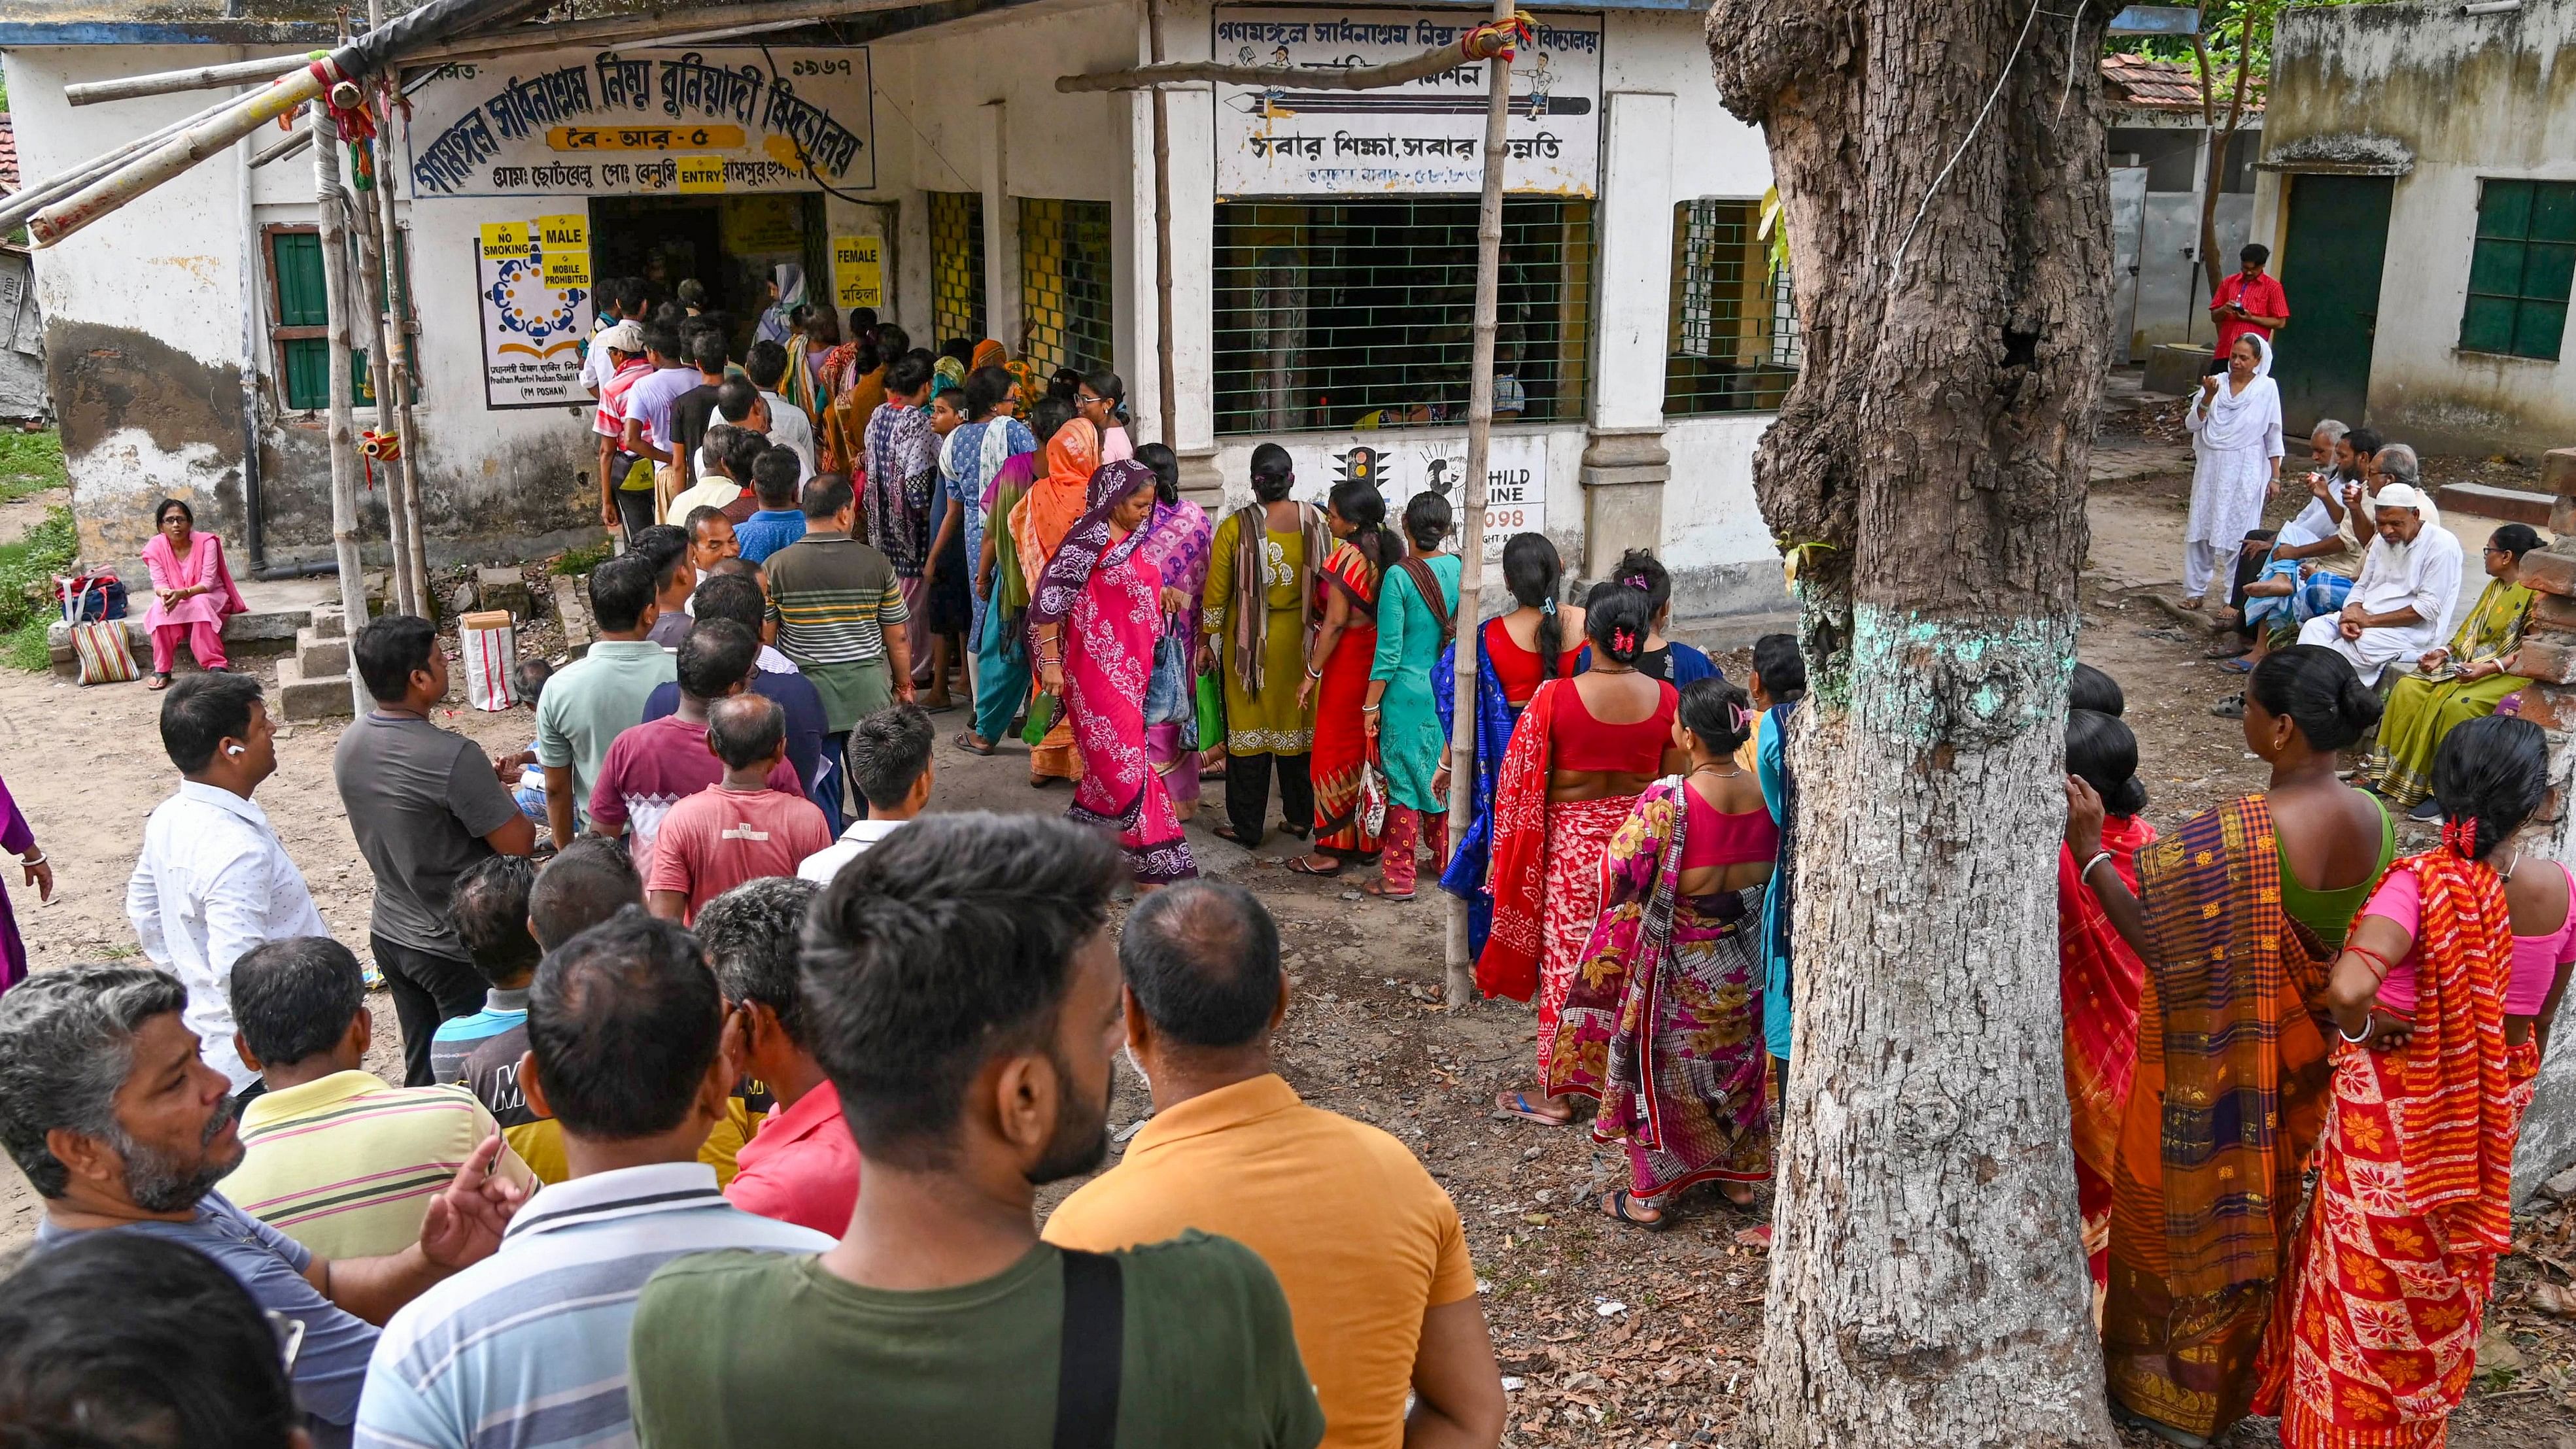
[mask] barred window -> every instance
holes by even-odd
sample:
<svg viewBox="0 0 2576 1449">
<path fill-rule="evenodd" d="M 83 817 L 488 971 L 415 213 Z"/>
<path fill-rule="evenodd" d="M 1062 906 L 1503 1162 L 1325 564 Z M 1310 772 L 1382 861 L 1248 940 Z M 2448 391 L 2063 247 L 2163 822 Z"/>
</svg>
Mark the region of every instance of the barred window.
<svg viewBox="0 0 2576 1449">
<path fill-rule="evenodd" d="M 1773 269 L 1768 242 L 1758 236 L 1759 202 L 1703 199 L 1681 202 L 1675 210 L 1664 414 L 1669 417 L 1776 409 L 1802 363 L 1787 266 Z"/>
<path fill-rule="evenodd" d="M 1043 377 L 1063 366 L 1087 373 L 1113 367 L 1111 226 L 1108 203 L 1021 197 L 1019 201 L 1021 306 L 1024 330 L 1023 356 Z"/>
<path fill-rule="evenodd" d="M 1464 422 L 1471 362 L 1478 201 L 1470 196 L 1330 202 L 1244 201 L 1216 207 L 1214 336 L 1217 428 L 1221 434 Z M 1497 315 L 1496 404 L 1500 421 L 1576 420 L 1584 412 L 1595 256 L 1591 202 L 1539 197 L 1505 198 Z"/>
<path fill-rule="evenodd" d="M 928 212 L 932 257 L 932 330 L 937 338 L 964 337 L 978 341 L 987 335 L 983 196 L 979 193 L 933 192 L 928 193 Z"/>
</svg>

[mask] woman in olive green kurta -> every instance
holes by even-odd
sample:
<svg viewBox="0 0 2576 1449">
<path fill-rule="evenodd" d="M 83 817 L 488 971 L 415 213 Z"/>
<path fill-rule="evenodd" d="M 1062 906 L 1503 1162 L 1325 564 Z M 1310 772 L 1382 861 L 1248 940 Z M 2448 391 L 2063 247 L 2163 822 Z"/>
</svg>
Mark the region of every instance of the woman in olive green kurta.
<svg viewBox="0 0 2576 1449">
<path fill-rule="evenodd" d="M 1332 545 L 1319 509 L 1288 498 L 1294 478 L 1284 449 L 1263 444 L 1253 459 L 1254 502 L 1225 516 L 1215 532 L 1203 595 L 1203 632 L 1223 685 L 1227 727 L 1226 823 L 1212 828 L 1219 837 L 1256 847 L 1266 834 L 1270 775 L 1277 767 L 1284 830 L 1303 839 L 1312 829 L 1312 793 L 1307 770 L 1313 731 L 1312 713 L 1298 704 L 1310 631 L 1314 572 Z"/>
<path fill-rule="evenodd" d="M 2373 749 L 2365 759 L 2362 780 L 2396 807 L 2412 809 L 2429 801 L 2432 763 L 2440 740 L 2461 723 L 2490 714 L 2504 698 L 2531 683 L 2516 673 L 2516 653 L 2535 598 L 2518 580 L 2521 557 L 2541 544 L 2538 533 L 2528 525 L 2509 524 L 2495 530 L 2483 555 L 2489 581 L 2446 647 L 2424 654 L 2415 673 L 2398 678 L 2388 698 Z"/>
</svg>

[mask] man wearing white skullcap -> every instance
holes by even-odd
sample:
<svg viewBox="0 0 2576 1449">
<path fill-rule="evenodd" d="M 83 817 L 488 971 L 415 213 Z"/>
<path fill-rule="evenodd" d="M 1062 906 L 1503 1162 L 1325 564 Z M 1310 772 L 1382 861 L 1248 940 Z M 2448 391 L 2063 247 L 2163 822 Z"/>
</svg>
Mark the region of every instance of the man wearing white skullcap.
<svg viewBox="0 0 2576 1449">
<path fill-rule="evenodd" d="M 2311 619 L 2301 628 L 2300 643 L 2333 647 L 2352 661 L 2364 685 L 2377 685 L 2384 666 L 2393 661 L 2413 659 L 2442 641 L 2460 582 L 2463 563 L 2461 544 L 2441 525 L 2435 504 L 2410 477 L 2412 468 L 2383 469 L 2383 477 L 2405 480 L 2387 482 L 2372 501 L 2376 528 L 2361 572 L 2341 613 Z M 2380 455 L 2384 463 L 2393 446 Z M 2411 451 L 2402 462 L 2412 465 Z"/>
</svg>

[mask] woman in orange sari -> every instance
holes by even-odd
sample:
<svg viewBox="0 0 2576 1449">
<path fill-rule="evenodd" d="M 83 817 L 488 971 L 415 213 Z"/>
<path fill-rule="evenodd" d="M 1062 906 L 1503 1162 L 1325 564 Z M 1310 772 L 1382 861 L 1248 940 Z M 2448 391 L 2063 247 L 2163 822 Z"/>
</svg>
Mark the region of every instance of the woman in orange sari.
<svg viewBox="0 0 2576 1449">
<path fill-rule="evenodd" d="M 2458 726 L 2437 748 L 2432 785 L 2444 819 L 2442 847 L 2396 862 L 2357 919 L 2324 998 L 2340 1032 L 2315 1187 L 2293 1255 L 2293 1292 L 2283 1294 L 2267 1344 L 2258 1412 L 2278 1411 L 2287 1449 L 2438 1449 L 2476 1366 L 2478 1342 L 2499 1256 L 2509 1249 L 2512 1159 L 2547 1037 L 2576 949 L 2576 876 L 2511 842 L 2545 797 L 2549 765 L 2543 729 L 2528 720 L 2492 716 Z"/>
<path fill-rule="evenodd" d="M 1058 547 L 1086 510 L 1091 475 L 1099 466 L 1098 435 L 1089 422 L 1077 417 L 1058 429 L 1044 444 L 1045 468 L 1010 514 L 1010 530 L 1020 565 L 1033 598 Z M 1031 752 L 1031 786 L 1042 788 L 1058 780 L 1079 781 L 1082 771 L 1072 723 L 1059 705 L 1053 725 Z"/>
<path fill-rule="evenodd" d="M 2139 999 L 2144 968 L 2079 875 L 2079 862 L 2062 842 L 2057 869 L 2065 1073 L 2071 1114 L 2082 1231 L 2098 1307 L 2107 1279 L 2112 1186 L 2118 1143 L 2136 1061 Z M 2070 709 L 2066 731 L 2066 769 L 2100 795 L 2106 812 L 2099 843 L 2126 887 L 2137 890 L 2136 852 L 2156 839 L 2154 828 L 2136 816 L 2145 807 L 2146 791 L 2136 777 L 2137 749 L 2134 735 L 2118 717 L 2085 709 Z"/>
<path fill-rule="evenodd" d="M 1368 764 L 1369 741 L 1362 715 L 1377 643 L 1377 607 L 1386 569 L 1403 559 L 1403 543 L 1384 525 L 1385 501 L 1374 483 L 1363 480 L 1339 483 L 1331 493 L 1325 522 L 1336 540 L 1315 577 L 1317 628 L 1309 647 L 1296 702 L 1300 711 L 1312 709 L 1315 722 L 1310 768 L 1314 807 L 1314 852 L 1289 862 L 1292 872 L 1327 877 L 1340 875 L 1348 862 L 1367 863 L 1376 857 L 1379 839 L 1362 814 L 1363 777 Z"/>
</svg>

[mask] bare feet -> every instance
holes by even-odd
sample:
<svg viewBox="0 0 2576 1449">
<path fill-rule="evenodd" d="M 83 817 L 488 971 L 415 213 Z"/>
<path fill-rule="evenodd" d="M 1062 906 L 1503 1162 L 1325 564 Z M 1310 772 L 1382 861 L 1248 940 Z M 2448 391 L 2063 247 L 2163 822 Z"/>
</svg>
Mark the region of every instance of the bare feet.
<svg viewBox="0 0 2576 1449">
<path fill-rule="evenodd" d="M 1721 1182 L 1721 1191 L 1729 1202 L 1740 1207 L 1749 1207 L 1754 1204 L 1757 1194 L 1751 1184 L 1731 1181 Z"/>
<path fill-rule="evenodd" d="M 1493 1102 L 1498 1114 L 1551 1126 L 1566 1126 L 1572 1121 L 1573 1113 L 1571 1103 L 1562 1098 L 1541 1097 L 1534 1102 L 1523 1092 L 1516 1091 L 1497 1095 Z"/>
</svg>

